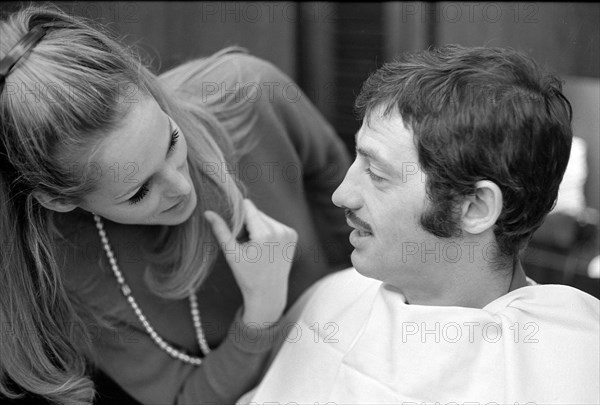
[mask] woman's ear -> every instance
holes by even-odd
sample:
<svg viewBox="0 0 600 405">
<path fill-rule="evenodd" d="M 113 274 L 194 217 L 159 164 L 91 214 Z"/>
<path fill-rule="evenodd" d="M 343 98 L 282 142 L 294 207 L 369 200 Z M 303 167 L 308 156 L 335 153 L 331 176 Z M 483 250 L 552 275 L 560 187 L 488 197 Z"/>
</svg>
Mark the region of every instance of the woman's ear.
<svg viewBox="0 0 600 405">
<path fill-rule="evenodd" d="M 75 209 L 77 205 L 67 202 L 63 199 L 59 197 L 52 197 L 46 193 L 38 190 L 34 190 L 32 194 L 33 196 L 41 205 L 50 210 L 63 213 L 65 212 L 69 212 Z"/>
<path fill-rule="evenodd" d="M 501 213 L 503 204 L 502 192 L 496 184 L 488 180 L 482 180 L 475 183 L 475 192 L 464 199 L 461 209 L 461 226 L 463 231 L 473 234 L 479 234 L 489 229 L 492 229 Z"/>
</svg>

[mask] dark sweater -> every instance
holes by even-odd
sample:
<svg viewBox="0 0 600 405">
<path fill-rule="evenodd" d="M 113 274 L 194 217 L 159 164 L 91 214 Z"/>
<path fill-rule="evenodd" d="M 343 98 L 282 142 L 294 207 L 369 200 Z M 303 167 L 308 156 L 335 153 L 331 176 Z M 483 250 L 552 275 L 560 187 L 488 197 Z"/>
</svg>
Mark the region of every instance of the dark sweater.
<svg viewBox="0 0 600 405">
<path fill-rule="evenodd" d="M 220 119 L 226 120 L 226 112 L 234 110 L 241 103 L 252 103 L 251 119 L 228 126 L 229 132 L 240 131 L 257 145 L 243 156 L 235 168 L 247 187 L 248 196 L 263 212 L 298 231 L 299 238 L 295 261 L 291 271 L 288 303 L 292 303 L 316 280 L 349 264 L 348 230 L 343 211 L 332 204 L 330 196 L 342 180 L 349 165 L 347 152 L 331 127 L 294 83 L 270 63 L 235 50 L 223 51 L 194 75 L 182 78 L 177 68 L 159 78 L 165 86 L 197 95 L 197 102 L 202 103 Z M 143 404 L 178 404 L 231 403 L 258 382 L 273 342 L 272 329 L 255 330 L 244 328 L 239 316 L 242 303 L 241 293 L 225 260 L 220 253 L 212 273 L 197 293 L 203 328 L 213 350 L 197 368 L 172 358 L 152 341 L 119 290 L 103 252 L 90 213 L 78 212 L 63 216 L 62 223 L 77 224 L 77 232 L 69 237 L 74 246 L 66 247 L 65 277 L 69 288 L 78 293 L 91 305 L 111 314 L 119 326 L 113 332 L 92 324 L 91 330 L 97 355 L 96 365 Z M 125 226 L 106 221 L 105 226 L 119 265 L 141 309 L 158 334 L 173 345 L 193 354 L 199 354 L 187 300 L 165 300 L 151 293 L 143 280 L 145 264 L 137 247 L 153 238 L 151 227 Z M 230 92 L 225 95 L 214 91 L 214 84 Z M 200 60 L 191 63 L 205 63 Z"/>
</svg>

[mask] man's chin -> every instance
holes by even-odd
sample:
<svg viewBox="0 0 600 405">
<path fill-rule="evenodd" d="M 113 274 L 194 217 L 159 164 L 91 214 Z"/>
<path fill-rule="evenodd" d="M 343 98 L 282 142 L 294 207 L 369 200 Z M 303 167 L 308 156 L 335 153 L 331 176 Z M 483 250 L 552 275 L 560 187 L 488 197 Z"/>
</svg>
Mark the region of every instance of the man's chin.
<svg viewBox="0 0 600 405">
<path fill-rule="evenodd" d="M 372 257 L 370 257 L 363 251 L 359 253 L 355 248 L 351 255 L 351 261 L 353 266 L 358 273 L 366 277 L 377 279 L 381 279 L 379 275 L 378 276 L 377 267 L 373 264 L 377 261 Z"/>
</svg>

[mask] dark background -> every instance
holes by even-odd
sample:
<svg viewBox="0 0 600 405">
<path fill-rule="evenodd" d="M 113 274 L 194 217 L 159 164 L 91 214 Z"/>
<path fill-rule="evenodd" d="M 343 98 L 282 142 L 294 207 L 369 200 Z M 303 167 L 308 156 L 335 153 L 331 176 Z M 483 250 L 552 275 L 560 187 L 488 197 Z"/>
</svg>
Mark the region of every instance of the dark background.
<svg viewBox="0 0 600 405">
<path fill-rule="evenodd" d="M 138 46 L 156 73 L 163 72 L 187 60 L 207 55 L 229 45 L 244 46 L 253 54 L 272 62 L 295 80 L 335 128 L 354 155 L 354 135 L 360 125 L 353 112 L 353 102 L 368 74 L 401 53 L 451 43 L 472 46 L 478 45 L 510 47 L 524 51 L 565 80 L 565 91 L 574 108 L 574 133 L 586 141 L 588 174 L 584 191 L 588 208 L 584 216 L 551 218 L 532 243 L 532 256 L 525 256 L 526 270 L 539 281 L 572 284 L 597 296 L 600 292 L 599 281 L 586 278 L 588 262 L 598 253 L 598 211 L 600 207 L 599 173 L 600 137 L 600 4 L 586 3 L 419 2 L 351 3 L 309 2 L 303 3 L 281 2 L 53 2 L 69 13 L 87 17 L 106 25 L 120 35 L 126 44 Z M 1 11 L 11 11 L 23 3 L 5 3 L 0 4 Z"/>
</svg>

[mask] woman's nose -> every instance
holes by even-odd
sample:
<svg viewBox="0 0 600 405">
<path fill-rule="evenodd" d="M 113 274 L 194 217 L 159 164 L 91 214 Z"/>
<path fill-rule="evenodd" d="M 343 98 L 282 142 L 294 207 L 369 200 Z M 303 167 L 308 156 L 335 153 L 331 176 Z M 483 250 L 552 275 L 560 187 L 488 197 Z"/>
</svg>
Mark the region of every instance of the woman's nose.
<svg viewBox="0 0 600 405">
<path fill-rule="evenodd" d="M 189 194 L 192 189 L 192 185 L 185 174 L 187 166 L 185 164 L 182 169 L 173 168 L 169 168 L 165 176 L 165 179 L 168 186 L 167 191 L 167 195 L 173 197 L 177 197 Z"/>
</svg>

